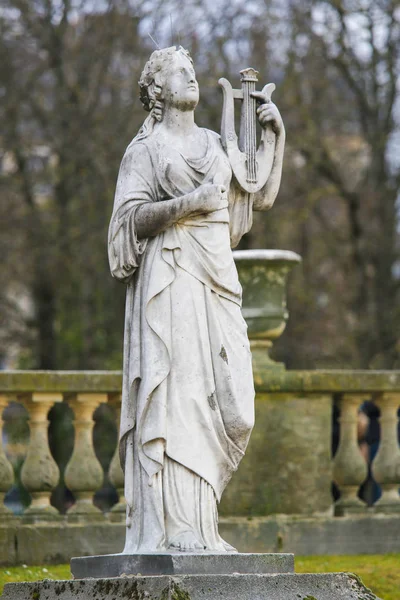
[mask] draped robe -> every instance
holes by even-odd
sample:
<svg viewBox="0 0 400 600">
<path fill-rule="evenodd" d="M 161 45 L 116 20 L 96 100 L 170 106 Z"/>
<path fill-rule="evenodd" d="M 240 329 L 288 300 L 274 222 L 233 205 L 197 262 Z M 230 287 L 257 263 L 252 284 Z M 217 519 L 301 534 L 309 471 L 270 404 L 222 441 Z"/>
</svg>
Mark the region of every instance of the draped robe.
<svg viewBox="0 0 400 600">
<path fill-rule="evenodd" d="M 203 157 L 193 159 L 160 142 L 154 134 L 131 143 L 121 163 L 109 233 L 109 258 L 112 275 L 127 284 L 120 447 L 121 459 L 125 475 L 125 495 L 127 502 L 127 532 L 125 552 L 166 551 L 181 532 L 190 531 L 206 551 L 234 551 L 218 534 L 216 504 L 244 454 L 254 421 L 254 393 L 250 352 L 245 323 L 241 314 L 241 291 L 231 249 L 250 228 L 252 221 L 252 197 L 238 189 L 231 181 L 232 171 L 217 134 L 204 129 L 200 131 L 206 141 L 206 151 Z M 157 202 L 189 194 L 202 183 L 223 183 L 229 190 L 229 207 L 211 213 L 184 218 L 154 237 L 139 241 L 135 231 L 135 212 L 142 203 Z"/>
</svg>

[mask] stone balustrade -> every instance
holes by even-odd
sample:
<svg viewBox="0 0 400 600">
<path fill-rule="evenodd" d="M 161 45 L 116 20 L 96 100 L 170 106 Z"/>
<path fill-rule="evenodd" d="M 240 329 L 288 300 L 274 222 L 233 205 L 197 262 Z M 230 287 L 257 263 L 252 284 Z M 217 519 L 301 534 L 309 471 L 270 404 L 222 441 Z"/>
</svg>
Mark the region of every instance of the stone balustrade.
<svg viewBox="0 0 400 600">
<path fill-rule="evenodd" d="M 12 404 L 19 403 L 25 407 L 30 433 L 20 477 L 21 483 L 31 497 L 31 502 L 21 516 L 23 522 L 28 523 L 66 519 L 70 522 L 82 522 L 102 520 L 106 517 L 93 501 L 95 492 L 102 487 L 105 474 L 95 451 L 93 439 L 94 413 L 101 404 L 108 404 L 114 409 L 116 430 L 119 424 L 121 397 L 121 378 L 119 373 L 20 372 L 0 372 L 0 423 L 3 431 L 3 416 L 8 423 L 12 418 Z M 74 435 L 73 450 L 63 474 L 64 483 L 76 500 L 67 510 L 64 518 L 51 503 L 51 497 L 60 479 L 59 468 L 50 451 L 48 435 L 48 416 L 55 403 L 67 403 L 74 415 L 73 423 Z M 7 434 L 0 436 L 0 515 L 5 518 L 14 518 L 13 512 L 8 507 L 5 497 L 14 484 L 14 471 L 11 458 L 7 455 Z M 109 469 L 109 478 L 119 494 L 119 502 L 110 510 L 113 520 L 124 520 L 125 504 L 123 493 L 123 474 L 119 462 L 118 452 L 116 447 Z M 66 442 L 61 438 L 56 441 L 61 445 Z"/>
<path fill-rule="evenodd" d="M 254 373 L 256 392 L 256 424 L 246 456 L 225 493 L 220 508 L 221 518 L 264 517 L 271 515 L 294 515 L 330 517 L 400 515 L 400 453 L 398 435 L 398 412 L 400 405 L 400 371 L 306 371 L 264 370 L 254 359 Z M 3 434 L 0 439 L 0 524 L 17 521 L 22 524 L 63 523 L 66 527 L 80 524 L 119 523 L 123 532 L 125 509 L 122 472 L 116 443 L 121 401 L 121 372 L 0 372 L 0 424 Z M 99 409 L 108 407 L 107 427 L 113 429 L 113 446 L 107 460 L 99 460 L 100 439 L 94 444 L 93 428 Z M 375 423 L 376 441 L 367 440 L 360 446 L 360 415 L 366 406 L 374 409 L 378 419 Z M 49 432 L 49 415 L 62 407 L 69 408 L 70 429 L 55 438 Z M 23 441 L 9 435 L 17 407 L 20 421 L 22 412 L 29 426 L 29 434 Z M 10 502 L 16 483 L 30 500 L 20 514 L 13 514 Z M 55 444 L 69 446 L 72 450 L 64 466 L 55 460 Z M 52 501 L 56 487 L 71 499 L 68 506 Z M 107 506 L 98 501 L 98 490 L 112 491 L 112 499 Z M 375 492 L 366 496 L 361 493 L 367 480 Z M 58 410 L 58 418 L 66 419 L 66 412 Z M 337 493 L 331 495 L 333 482 Z"/>
</svg>

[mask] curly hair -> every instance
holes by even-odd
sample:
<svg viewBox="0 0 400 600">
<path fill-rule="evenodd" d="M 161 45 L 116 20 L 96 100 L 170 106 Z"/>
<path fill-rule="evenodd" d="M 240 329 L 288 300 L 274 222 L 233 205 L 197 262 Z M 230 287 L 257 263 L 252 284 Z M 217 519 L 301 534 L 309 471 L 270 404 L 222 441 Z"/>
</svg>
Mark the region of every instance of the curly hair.
<svg viewBox="0 0 400 600">
<path fill-rule="evenodd" d="M 160 76 L 163 68 L 169 64 L 171 58 L 176 52 L 180 52 L 192 62 L 189 52 L 181 46 L 177 47 L 173 46 L 163 49 L 154 51 L 151 55 L 144 68 L 139 81 L 140 95 L 140 99 L 145 110 L 149 112 L 154 111 L 153 115 L 156 120 L 161 121 L 162 117 L 163 104 L 161 99 L 162 85 Z"/>
<path fill-rule="evenodd" d="M 143 105 L 144 109 L 150 113 L 144 122 L 137 135 L 132 141 L 132 143 L 143 139 L 152 133 L 155 122 L 161 122 L 163 115 L 164 103 L 161 97 L 162 89 L 162 72 L 164 67 L 168 66 L 172 56 L 177 52 L 180 52 L 192 62 L 189 52 L 181 46 L 174 46 L 154 51 L 143 69 L 139 82 L 140 94 L 140 99 Z"/>
</svg>

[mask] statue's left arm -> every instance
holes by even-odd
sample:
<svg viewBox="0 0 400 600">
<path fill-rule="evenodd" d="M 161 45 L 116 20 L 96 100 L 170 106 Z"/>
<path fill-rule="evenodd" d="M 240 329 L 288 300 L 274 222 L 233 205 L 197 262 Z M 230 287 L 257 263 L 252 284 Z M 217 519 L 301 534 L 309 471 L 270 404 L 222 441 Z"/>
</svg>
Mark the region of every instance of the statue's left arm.
<svg viewBox="0 0 400 600">
<path fill-rule="evenodd" d="M 260 104 L 257 110 L 259 121 L 263 128 L 271 127 L 276 136 L 275 143 L 275 147 L 273 164 L 270 175 L 264 187 L 254 195 L 253 210 L 265 211 L 270 209 L 273 205 L 279 190 L 281 179 L 284 149 L 285 145 L 285 131 L 282 119 L 277 106 L 271 102 Z M 264 100 L 264 95 L 260 92 L 256 92 L 251 95 L 262 101 Z"/>
</svg>

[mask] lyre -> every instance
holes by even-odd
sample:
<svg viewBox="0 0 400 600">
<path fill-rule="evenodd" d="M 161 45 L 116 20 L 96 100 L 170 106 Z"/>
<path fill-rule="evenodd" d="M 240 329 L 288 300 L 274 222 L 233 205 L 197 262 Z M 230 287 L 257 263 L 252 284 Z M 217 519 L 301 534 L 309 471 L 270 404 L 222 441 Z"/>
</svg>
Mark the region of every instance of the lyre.
<svg viewBox="0 0 400 600">
<path fill-rule="evenodd" d="M 257 101 L 251 94 L 256 91 L 256 85 L 259 73 L 254 68 L 247 68 L 240 71 L 242 87 L 240 90 L 234 89 L 227 79 L 221 78 L 218 83 L 222 87 L 224 100 L 221 127 L 221 141 L 230 161 L 233 172 L 240 186 L 247 192 L 254 193 L 260 190 L 268 180 L 273 164 L 275 148 L 275 135 L 270 124 L 262 129 L 260 145 L 257 150 L 257 138 L 256 129 L 257 117 L 256 113 Z M 242 103 L 239 141 L 235 130 L 234 105 L 234 99 L 240 99 Z M 275 88 L 275 84 L 269 82 L 262 90 L 267 102 L 271 100 L 271 95 Z"/>
</svg>

